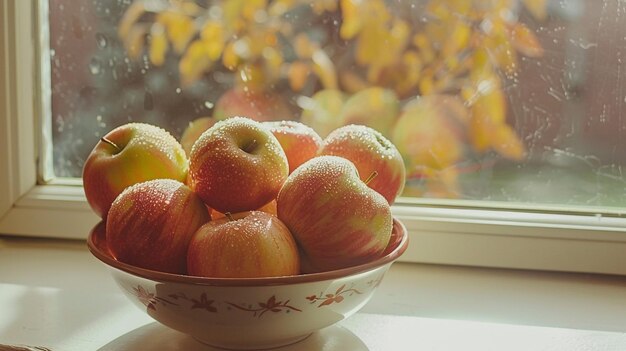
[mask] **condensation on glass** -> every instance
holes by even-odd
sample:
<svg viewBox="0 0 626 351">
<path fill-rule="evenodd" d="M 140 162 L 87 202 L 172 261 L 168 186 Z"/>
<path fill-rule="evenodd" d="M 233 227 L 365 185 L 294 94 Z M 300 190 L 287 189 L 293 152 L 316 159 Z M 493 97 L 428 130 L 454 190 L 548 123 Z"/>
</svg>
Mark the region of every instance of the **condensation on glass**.
<svg viewBox="0 0 626 351">
<path fill-rule="evenodd" d="M 388 1 L 380 0 L 268 1 L 147 1 L 49 0 L 54 172 L 59 177 L 80 177 L 83 163 L 95 142 L 113 128 L 135 120 L 159 125 L 178 138 L 191 121 L 201 117 L 225 117 L 236 112 L 259 120 L 296 119 L 311 125 L 323 136 L 343 123 L 365 123 L 381 131 L 398 147 L 406 162 L 408 176 L 405 197 L 503 201 L 524 203 L 619 207 L 625 205 L 626 120 L 626 3 L 621 1 L 545 0 L 458 0 Z"/>
</svg>

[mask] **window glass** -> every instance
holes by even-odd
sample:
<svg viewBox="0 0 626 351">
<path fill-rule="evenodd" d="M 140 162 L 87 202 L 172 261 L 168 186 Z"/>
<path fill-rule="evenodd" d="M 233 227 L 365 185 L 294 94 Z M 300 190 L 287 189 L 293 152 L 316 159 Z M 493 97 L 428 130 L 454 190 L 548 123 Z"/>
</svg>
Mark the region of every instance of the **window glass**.
<svg viewBox="0 0 626 351">
<path fill-rule="evenodd" d="M 322 137 L 342 124 L 355 123 L 371 125 L 389 138 L 402 153 L 408 173 L 404 195 L 408 198 L 438 198 L 516 202 L 527 204 L 619 208 L 625 204 L 626 180 L 621 167 L 626 163 L 626 66 L 625 3 L 620 1 L 546 0 L 398 0 L 323 0 L 314 2 L 295 0 L 157 1 L 49 0 L 54 172 L 59 177 L 80 177 L 83 162 L 98 139 L 116 126 L 132 121 L 142 121 L 162 126 L 178 139 L 191 121 L 203 117 L 224 118 L 236 113 L 260 120 L 295 119 L 314 127 Z"/>
</svg>

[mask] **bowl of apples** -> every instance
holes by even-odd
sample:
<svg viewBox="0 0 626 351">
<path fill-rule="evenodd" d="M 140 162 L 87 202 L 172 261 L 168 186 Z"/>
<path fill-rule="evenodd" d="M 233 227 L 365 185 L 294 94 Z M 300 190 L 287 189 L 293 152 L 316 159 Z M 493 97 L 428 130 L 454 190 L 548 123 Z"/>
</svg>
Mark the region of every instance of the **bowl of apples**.
<svg viewBox="0 0 626 351">
<path fill-rule="evenodd" d="M 338 322 L 355 313 L 368 302 L 392 264 L 408 247 L 407 231 L 403 224 L 392 216 L 390 206 L 404 184 L 404 167 L 395 147 L 376 131 L 362 126 L 341 127 L 322 140 L 313 130 L 298 122 L 259 122 L 243 117 L 233 117 L 206 125 L 186 151 L 168 132 L 154 126 L 132 123 L 113 129 L 96 145 L 85 164 L 83 175 L 87 200 L 102 220 L 89 234 L 87 244 L 91 253 L 109 268 L 113 278 L 132 303 L 162 324 L 212 346 L 231 349 L 267 349 L 295 343 L 318 330 Z"/>
</svg>

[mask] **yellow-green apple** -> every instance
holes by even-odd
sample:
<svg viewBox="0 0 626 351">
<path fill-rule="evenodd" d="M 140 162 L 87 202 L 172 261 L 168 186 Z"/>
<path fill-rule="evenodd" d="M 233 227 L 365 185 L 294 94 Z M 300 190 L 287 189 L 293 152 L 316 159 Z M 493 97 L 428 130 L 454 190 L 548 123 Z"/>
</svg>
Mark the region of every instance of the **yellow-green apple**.
<svg viewBox="0 0 626 351">
<path fill-rule="evenodd" d="M 327 136 L 333 130 L 341 126 L 341 121 L 339 115 L 346 99 L 345 95 L 342 91 L 334 89 L 325 89 L 317 92 L 311 97 L 302 97 L 298 99 L 298 104 L 302 109 L 300 121 L 314 129 L 322 138 Z"/>
<path fill-rule="evenodd" d="M 343 157 L 353 162 L 358 170 L 362 180 L 366 180 L 375 171 L 377 175 L 366 184 L 384 196 L 389 204 L 393 204 L 397 196 L 401 194 L 405 184 L 406 172 L 404 162 L 401 155 L 394 144 L 377 131 L 369 127 L 361 125 L 348 125 L 336 129 L 325 139 L 319 155 L 331 155 Z"/>
<path fill-rule="evenodd" d="M 285 223 L 296 240 L 301 250 L 302 269 L 308 272 L 326 271 L 361 264 L 379 257 L 389 242 L 392 230 L 392 218 L 390 206 L 384 197 L 367 186 L 359 177 L 356 167 L 345 158 L 334 156 L 318 156 L 306 162 L 290 175 L 283 186 L 277 199 L 278 218 Z"/>
<path fill-rule="evenodd" d="M 139 123 L 128 123 L 114 129 L 105 135 L 94 147 L 84 164 L 82 176 L 86 198 L 93 211 L 101 218 L 105 218 L 112 202 L 128 186 L 148 180 L 163 178 L 175 179 L 184 182 L 188 172 L 188 161 L 184 151 L 179 143 L 170 133 L 163 129 L 149 124 Z"/>
<path fill-rule="evenodd" d="M 425 167 L 436 170 L 446 169 L 458 163 L 462 157 L 465 140 L 464 132 L 468 127 L 470 117 L 467 109 L 458 97 L 445 95 L 430 95 L 415 99 L 405 105 L 392 133 L 392 139 L 405 159 L 410 170 Z"/>
<path fill-rule="evenodd" d="M 312 158 L 316 156 L 323 142 L 322 138 L 310 127 L 302 123 L 295 121 L 276 121 L 272 122 L 265 122 L 262 124 L 266 125 L 278 140 L 282 147 L 287 157 L 289 165 L 289 174 L 302 164 Z"/>
<path fill-rule="evenodd" d="M 187 156 L 189 155 L 192 147 L 195 142 L 200 136 L 201 134 L 215 124 L 216 120 L 210 117 L 202 117 L 194 120 L 190 122 L 183 132 L 181 136 L 180 143 Z"/>
<path fill-rule="evenodd" d="M 385 136 L 389 136 L 393 125 L 399 113 L 399 102 L 397 96 L 392 90 L 379 87 L 371 87 L 358 92 L 348 98 L 342 108 L 340 116 L 340 125 L 347 125 L 351 124 L 366 125 L 378 131 Z"/>
<path fill-rule="evenodd" d="M 227 278 L 248 278 L 286 276 L 300 274 L 300 263 L 298 249 L 293 237 L 286 226 L 276 217 L 261 211 L 252 211 L 234 214 L 227 217 L 214 220 L 203 225 L 194 235 L 190 243 L 187 255 L 188 274 L 197 276 Z"/>
<path fill-rule="evenodd" d="M 186 273 L 186 257 L 189 243 L 193 235 L 199 228 L 210 220 L 209 213 L 200 198 L 181 182 L 170 179 L 156 179 L 133 185 L 125 189 L 115 200 L 112 205 L 106 221 L 106 241 L 111 252 L 117 260 L 140 267 L 165 272 L 180 274 Z"/>
<path fill-rule="evenodd" d="M 222 213 L 230 212 L 234 213 L 255 210 L 275 199 L 289 171 L 287 158 L 280 144 L 267 127 L 251 119 L 242 117 L 234 117 L 218 122 L 203 133 L 193 146 L 189 163 L 189 184 L 208 206 Z"/>
<path fill-rule="evenodd" d="M 217 101 L 214 108 L 213 117 L 218 120 L 222 120 L 236 116 L 244 116 L 259 121 L 271 121 L 276 120 L 291 119 L 294 115 L 289 106 L 282 96 L 270 91 L 256 90 L 247 89 L 244 87 L 235 87 L 226 91 Z"/>
</svg>

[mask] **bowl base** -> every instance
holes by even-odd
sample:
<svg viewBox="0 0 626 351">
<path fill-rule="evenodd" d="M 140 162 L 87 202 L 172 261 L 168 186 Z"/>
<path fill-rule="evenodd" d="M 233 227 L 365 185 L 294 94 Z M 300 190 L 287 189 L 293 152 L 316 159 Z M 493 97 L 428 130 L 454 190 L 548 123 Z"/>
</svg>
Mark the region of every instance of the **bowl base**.
<svg viewBox="0 0 626 351">
<path fill-rule="evenodd" d="M 217 342 L 214 340 L 204 340 L 200 338 L 194 336 L 194 339 L 201 343 L 205 344 L 212 347 L 227 350 L 264 350 L 276 348 L 286 346 L 300 342 L 309 337 L 312 333 L 307 334 L 294 337 L 277 340 L 274 340 L 252 344 L 236 343 L 238 344 L 222 343 Z"/>
</svg>

